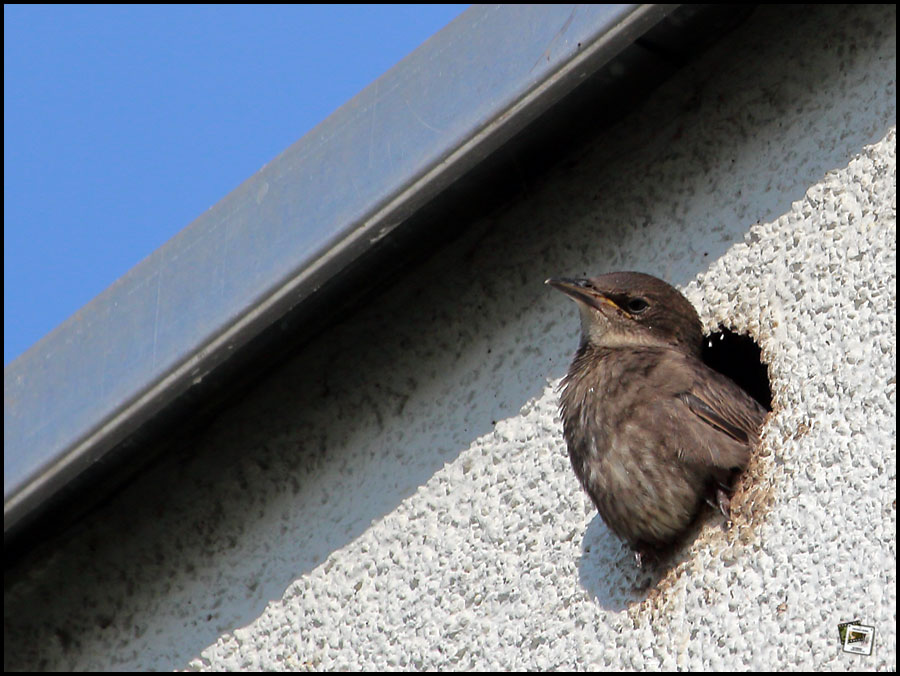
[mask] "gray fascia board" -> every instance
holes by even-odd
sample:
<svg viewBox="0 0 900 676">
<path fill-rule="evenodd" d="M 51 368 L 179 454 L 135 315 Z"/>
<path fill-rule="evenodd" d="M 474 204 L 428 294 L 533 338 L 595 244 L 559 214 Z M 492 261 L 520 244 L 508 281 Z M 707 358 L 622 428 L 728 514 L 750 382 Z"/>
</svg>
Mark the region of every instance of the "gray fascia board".
<svg viewBox="0 0 900 676">
<path fill-rule="evenodd" d="M 334 275 L 468 171 L 673 10 L 678 5 L 505 5 L 473 6 L 184 229 L 4 369 L 4 532 L 9 530 L 174 399 L 227 360 L 234 351 L 312 294 Z"/>
</svg>

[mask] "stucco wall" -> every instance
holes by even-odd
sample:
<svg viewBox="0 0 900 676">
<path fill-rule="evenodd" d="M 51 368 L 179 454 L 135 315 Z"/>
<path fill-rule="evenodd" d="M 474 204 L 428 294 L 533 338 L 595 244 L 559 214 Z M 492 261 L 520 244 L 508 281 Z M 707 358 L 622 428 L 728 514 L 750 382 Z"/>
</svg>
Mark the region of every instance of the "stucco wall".
<svg viewBox="0 0 900 676">
<path fill-rule="evenodd" d="M 896 668 L 896 487 L 896 9 L 861 7 L 760 8 L 747 23 L 662 87 L 628 120 L 552 172 L 549 178 L 397 284 L 393 291 L 323 336 L 197 439 L 196 448 L 159 466 L 22 575 L 6 581 L 4 667 L 14 669 L 658 668 Z M 545 277 L 617 270 L 649 271 L 684 288 L 709 328 L 719 323 L 755 336 L 769 365 L 774 404 L 761 448 L 734 501 L 735 526 L 728 532 L 712 519 L 661 579 L 648 579 L 595 513 L 570 470 L 556 413 L 556 388 L 577 342 L 575 308 L 542 284 Z M 836 623 L 856 619 L 877 629 L 871 658 L 840 652 Z"/>
</svg>

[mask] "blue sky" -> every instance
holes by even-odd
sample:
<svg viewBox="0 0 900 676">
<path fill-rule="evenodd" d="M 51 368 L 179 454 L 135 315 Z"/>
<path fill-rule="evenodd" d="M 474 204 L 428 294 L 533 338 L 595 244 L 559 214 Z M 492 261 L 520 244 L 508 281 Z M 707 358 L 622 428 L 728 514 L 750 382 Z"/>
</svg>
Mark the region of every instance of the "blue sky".
<svg viewBox="0 0 900 676">
<path fill-rule="evenodd" d="M 333 6 L 4 6 L 4 364 L 9 363 L 128 270 L 463 11 L 467 5 Z"/>
</svg>

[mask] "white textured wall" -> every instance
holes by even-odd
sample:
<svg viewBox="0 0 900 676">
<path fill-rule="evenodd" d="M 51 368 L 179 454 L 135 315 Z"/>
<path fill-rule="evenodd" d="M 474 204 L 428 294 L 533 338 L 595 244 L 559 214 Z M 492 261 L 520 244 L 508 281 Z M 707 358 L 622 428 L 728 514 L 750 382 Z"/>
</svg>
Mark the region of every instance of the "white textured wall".
<svg viewBox="0 0 900 676">
<path fill-rule="evenodd" d="M 159 467 L 4 591 L 6 668 L 102 669 L 627 668 L 896 668 L 896 559 L 896 47 L 894 7 L 788 9 L 762 8 L 740 29 L 658 91 L 635 115 L 528 193 L 397 285 L 395 291 L 321 338 L 199 438 L 192 453 Z M 570 470 L 556 414 L 555 387 L 576 345 L 578 324 L 573 305 L 541 284 L 549 275 L 595 273 L 617 269 L 643 269 L 684 287 L 709 327 L 719 322 L 757 338 L 768 361 L 775 404 L 759 454 L 735 499 L 735 527 L 727 532 L 711 520 L 666 575 L 643 590 L 646 578 L 592 509 Z M 877 627 L 872 657 L 844 655 L 837 645 L 837 622 L 856 618 Z"/>
</svg>

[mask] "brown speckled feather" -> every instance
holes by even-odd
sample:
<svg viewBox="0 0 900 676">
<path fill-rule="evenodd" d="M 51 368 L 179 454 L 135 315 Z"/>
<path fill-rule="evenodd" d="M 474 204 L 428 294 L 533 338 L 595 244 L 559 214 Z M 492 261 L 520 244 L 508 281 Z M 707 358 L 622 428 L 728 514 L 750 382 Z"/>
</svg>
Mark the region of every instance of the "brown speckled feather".
<svg viewBox="0 0 900 676">
<path fill-rule="evenodd" d="M 668 545 L 687 529 L 704 500 L 730 481 L 734 472 L 745 467 L 757 442 L 766 411 L 730 379 L 707 367 L 699 358 L 702 335 L 695 310 L 678 291 L 657 279 L 635 273 L 618 273 L 589 280 L 548 280 L 578 302 L 582 320 L 582 342 L 561 388 L 560 411 L 573 470 L 609 527 L 639 552 Z"/>
</svg>

